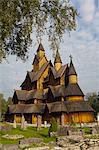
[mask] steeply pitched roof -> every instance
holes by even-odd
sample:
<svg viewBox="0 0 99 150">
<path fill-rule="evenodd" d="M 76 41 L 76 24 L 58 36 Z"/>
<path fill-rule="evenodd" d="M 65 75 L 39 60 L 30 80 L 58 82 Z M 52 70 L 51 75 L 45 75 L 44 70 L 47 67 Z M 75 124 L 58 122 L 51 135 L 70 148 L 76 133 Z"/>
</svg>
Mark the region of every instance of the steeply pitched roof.
<svg viewBox="0 0 99 150">
<path fill-rule="evenodd" d="M 77 75 L 75 68 L 73 64 L 72 59 L 70 63 L 69 71 L 68 75 Z"/>
<path fill-rule="evenodd" d="M 84 96 L 84 95 L 80 88 L 78 84 L 68 84 L 68 85 L 66 88 L 64 85 L 50 86 L 49 87 L 51 90 L 54 97 L 58 97 L 63 96 L 61 97 L 72 96 Z"/>
<path fill-rule="evenodd" d="M 32 90 L 28 92 L 27 95 L 26 99 L 28 100 L 31 99 L 44 99 L 43 92 L 44 91 L 36 90 Z"/>
<path fill-rule="evenodd" d="M 54 102 L 52 103 L 47 103 L 48 109 L 49 109 L 49 113 L 60 112 L 67 112 L 68 114 L 67 106 L 63 103 L 65 102 Z"/>
<path fill-rule="evenodd" d="M 16 94 L 18 99 L 21 100 L 26 100 L 27 92 L 29 91 L 23 90 L 17 90 L 13 93 Z"/>
<path fill-rule="evenodd" d="M 88 102 L 84 101 L 66 101 L 65 104 L 66 106 L 67 104 L 68 112 L 86 112 L 91 111 L 89 112 L 93 111 L 92 112 L 94 111 L 90 105 L 89 106 Z"/>
<path fill-rule="evenodd" d="M 59 102 L 47 103 L 48 109 L 49 107 L 49 111 L 50 113 L 61 112 L 71 113 L 74 112 L 93 112 L 94 111 L 90 105 L 85 101 L 66 101 L 62 102 Z"/>
<path fill-rule="evenodd" d="M 71 113 L 76 112 L 74 113 L 79 112 L 94 112 L 94 111 L 90 105 L 89 106 L 88 102 L 84 101 L 66 101 L 62 102 L 59 102 L 47 103 L 47 106 L 49 110 L 49 113 L 53 113 L 62 112 Z M 44 113 L 45 108 L 46 104 L 41 104 L 41 103 L 39 104 L 19 104 L 9 105 L 8 113 L 10 114 L 11 113 L 17 113 L 21 114 L 28 113 L 37 113 L 35 114 L 40 113 L 40 114 Z"/>
<path fill-rule="evenodd" d="M 49 63 L 48 61 L 47 63 L 46 63 L 41 67 L 39 71 L 36 72 L 34 78 L 33 77 L 32 82 L 37 81 L 41 76 L 45 69 L 48 67 Z"/>
<path fill-rule="evenodd" d="M 57 63 L 62 63 L 60 55 L 58 50 L 57 49 L 56 54 L 54 64 Z"/>
<path fill-rule="evenodd" d="M 40 43 L 38 47 L 37 52 L 41 51 L 39 50 L 45 51 L 42 44 Z"/>
<path fill-rule="evenodd" d="M 66 89 L 64 85 L 58 85 L 56 86 L 49 86 L 50 89 L 55 99 L 55 97 L 60 97 L 62 96 L 63 98 L 65 95 L 65 91 Z"/>
<path fill-rule="evenodd" d="M 21 114 L 28 113 L 38 113 L 42 114 L 43 113 L 45 108 L 45 104 L 16 104 L 14 105 L 9 105 L 8 113 L 10 114 L 11 113 L 17 113 Z"/>
<path fill-rule="evenodd" d="M 75 84 L 68 84 L 66 88 L 66 96 L 84 96 L 84 95 L 81 89 L 77 83 Z"/>
<path fill-rule="evenodd" d="M 45 99 L 45 93 L 43 91 L 37 90 L 25 91 L 27 90 L 16 90 L 14 94 L 16 94 L 16 95 L 18 99 L 18 100 L 22 100 L 26 101 L 32 99 L 36 99 L 34 98 L 38 99 L 42 99 L 41 100 Z M 13 98 L 14 98 L 14 97 L 13 96 Z"/>
<path fill-rule="evenodd" d="M 35 62 L 37 64 L 39 61 L 39 59 L 37 55 L 35 55 L 32 65 L 34 65 Z"/>
<path fill-rule="evenodd" d="M 28 72 L 29 76 L 31 80 L 31 82 L 37 81 L 41 76 L 44 71 L 48 66 L 50 63 L 51 62 L 48 62 L 44 64 L 39 70 L 35 72 L 35 71 Z"/>
<path fill-rule="evenodd" d="M 65 65 L 61 66 L 61 67 L 58 71 L 56 77 L 57 78 L 62 76 L 66 70 L 67 66 L 68 65 Z"/>
<path fill-rule="evenodd" d="M 58 71 L 54 68 L 56 67 L 50 67 L 51 70 L 53 74 L 55 79 L 56 79 L 62 76 L 66 70 L 67 66 L 68 65 L 65 65 L 61 66 L 61 67 Z"/>
</svg>

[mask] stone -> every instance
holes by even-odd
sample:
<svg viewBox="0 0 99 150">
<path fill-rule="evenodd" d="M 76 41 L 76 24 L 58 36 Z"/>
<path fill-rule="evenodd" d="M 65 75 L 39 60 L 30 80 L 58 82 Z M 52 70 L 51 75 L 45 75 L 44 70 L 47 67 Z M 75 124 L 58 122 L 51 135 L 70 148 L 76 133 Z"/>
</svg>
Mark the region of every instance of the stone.
<svg viewBox="0 0 99 150">
<path fill-rule="evenodd" d="M 43 146 L 45 147 L 41 147 L 29 148 L 24 149 L 26 150 L 49 150 L 49 147 L 47 146 Z"/>
<path fill-rule="evenodd" d="M 16 120 L 14 120 L 13 127 L 14 128 L 16 128 Z"/>
<path fill-rule="evenodd" d="M 97 130 L 94 128 L 92 128 L 92 134 L 97 134 Z"/>
<path fill-rule="evenodd" d="M 27 128 L 27 121 L 25 121 L 24 124 L 24 130 L 28 129 Z"/>
<path fill-rule="evenodd" d="M 34 143 L 38 144 L 42 142 L 44 140 L 40 138 L 25 138 L 27 139 L 22 139 L 20 142 L 20 144 L 23 144 L 21 145 L 26 144 L 30 144 Z"/>
<path fill-rule="evenodd" d="M 8 145 L 3 145 L 2 150 L 19 150 L 19 149 L 18 145 L 11 145 L 13 144 L 10 145 L 6 144 Z"/>
<path fill-rule="evenodd" d="M 60 136 L 65 136 L 69 135 L 69 131 L 67 127 L 60 127 L 57 132 L 57 135 Z"/>
<path fill-rule="evenodd" d="M 44 121 L 44 126 L 46 129 L 47 125 L 47 121 Z"/>
</svg>

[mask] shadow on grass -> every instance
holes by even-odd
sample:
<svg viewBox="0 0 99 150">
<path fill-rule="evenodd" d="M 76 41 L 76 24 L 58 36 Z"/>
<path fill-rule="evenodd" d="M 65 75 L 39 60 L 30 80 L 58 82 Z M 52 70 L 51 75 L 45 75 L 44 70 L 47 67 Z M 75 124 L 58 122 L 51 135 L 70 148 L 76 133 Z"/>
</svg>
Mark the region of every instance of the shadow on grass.
<svg viewBox="0 0 99 150">
<path fill-rule="evenodd" d="M 48 134 L 41 133 L 38 135 L 40 135 L 45 138 L 49 138 Z"/>
</svg>

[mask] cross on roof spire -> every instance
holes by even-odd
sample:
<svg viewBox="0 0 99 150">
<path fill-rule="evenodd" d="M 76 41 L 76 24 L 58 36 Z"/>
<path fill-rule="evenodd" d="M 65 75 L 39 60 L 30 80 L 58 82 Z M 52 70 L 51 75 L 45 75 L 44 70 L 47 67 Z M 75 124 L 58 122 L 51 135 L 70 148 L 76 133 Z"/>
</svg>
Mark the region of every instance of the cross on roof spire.
<svg viewBox="0 0 99 150">
<path fill-rule="evenodd" d="M 70 61 L 72 61 L 72 57 L 73 58 L 71 54 L 70 54 L 69 58 L 70 56 Z"/>
</svg>

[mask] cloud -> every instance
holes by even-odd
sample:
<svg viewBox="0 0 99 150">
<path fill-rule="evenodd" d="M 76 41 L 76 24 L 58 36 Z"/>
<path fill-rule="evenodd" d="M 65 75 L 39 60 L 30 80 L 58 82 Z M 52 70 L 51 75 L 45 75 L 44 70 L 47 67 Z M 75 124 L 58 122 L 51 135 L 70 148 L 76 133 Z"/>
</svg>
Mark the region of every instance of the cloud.
<svg viewBox="0 0 99 150">
<path fill-rule="evenodd" d="M 95 4 L 94 0 L 80 0 L 81 6 L 80 4 L 81 8 L 80 6 L 81 12 L 82 16 L 81 14 L 82 19 L 84 19 L 84 21 L 89 22 L 91 22 L 93 20 L 95 11 Z"/>
</svg>

